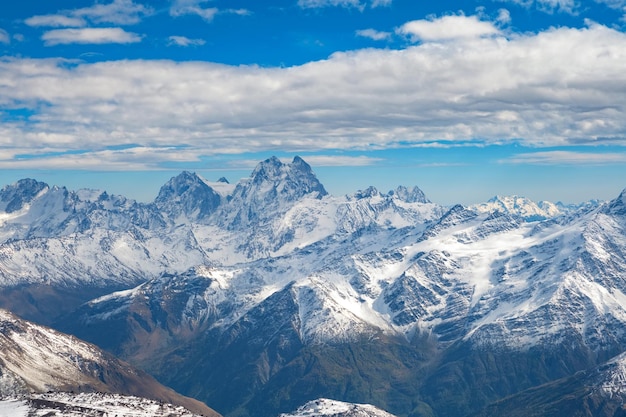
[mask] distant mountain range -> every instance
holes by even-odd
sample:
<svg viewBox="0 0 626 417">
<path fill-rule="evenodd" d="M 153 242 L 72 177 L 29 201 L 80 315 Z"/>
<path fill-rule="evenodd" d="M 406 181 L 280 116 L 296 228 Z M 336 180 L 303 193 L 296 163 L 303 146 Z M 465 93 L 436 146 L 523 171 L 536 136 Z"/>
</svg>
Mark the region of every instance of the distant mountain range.
<svg viewBox="0 0 626 417">
<path fill-rule="evenodd" d="M 384 194 L 372 187 L 346 196 L 330 196 L 307 163 L 297 156 L 290 164 L 273 157 L 260 163 L 249 177 L 235 184 L 212 182 L 185 171 L 163 186 L 154 202 L 147 204 L 93 190 L 72 191 L 25 179 L 0 190 L 0 305 L 22 316 L 89 341 L 155 376 L 158 380 L 184 394 L 202 401 L 227 417 L 263 417 L 292 412 L 306 403 L 325 397 L 349 403 L 371 404 L 397 416 L 508 415 L 522 403 L 537 404 L 551 395 L 577 399 L 581 416 L 608 416 L 621 411 L 621 389 L 602 370 L 618 368 L 626 343 L 626 191 L 610 202 L 593 201 L 576 206 L 532 201 L 519 197 L 498 197 L 476 206 L 443 206 L 429 201 L 418 187 L 400 187 Z M 611 385 L 611 394 L 595 388 Z M 593 390 L 595 407 L 586 402 Z"/>
</svg>

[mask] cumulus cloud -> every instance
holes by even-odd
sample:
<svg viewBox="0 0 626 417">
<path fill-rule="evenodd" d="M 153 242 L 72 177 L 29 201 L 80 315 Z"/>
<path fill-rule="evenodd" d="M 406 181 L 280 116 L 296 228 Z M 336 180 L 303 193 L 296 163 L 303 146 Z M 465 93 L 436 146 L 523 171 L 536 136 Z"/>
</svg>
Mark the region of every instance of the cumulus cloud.
<svg viewBox="0 0 626 417">
<path fill-rule="evenodd" d="M 22 107 L 30 112 L 28 119 L 0 124 L 0 148 L 22 147 L 99 151 L 104 144 L 112 146 L 133 144 L 160 149 L 173 145 L 184 145 L 185 155 L 211 155 L 225 153 L 285 151 L 320 153 L 334 149 L 379 149 L 437 143 L 468 143 L 485 144 L 514 142 L 529 146 L 561 146 L 602 143 L 609 137 L 614 145 L 626 144 L 626 34 L 598 24 L 583 29 L 557 28 L 536 34 L 522 34 L 508 39 L 501 36 L 454 38 L 444 42 L 423 42 L 403 50 L 369 49 L 334 54 L 325 60 L 284 68 L 221 65 L 212 63 L 132 60 L 90 63 L 56 60 L 0 59 L 0 111 Z M 174 158 L 178 150 L 158 154 L 164 158 Z"/>
<path fill-rule="evenodd" d="M 207 42 L 202 39 L 192 39 L 182 36 L 170 36 L 168 39 L 168 46 L 180 46 L 184 47 L 191 46 L 199 46 L 203 45 Z"/>
<path fill-rule="evenodd" d="M 600 153 L 584 152 L 562 151 L 548 151 L 544 152 L 523 153 L 501 161 L 501 163 L 521 164 L 542 165 L 553 165 L 557 164 L 570 165 L 594 165 L 621 164 L 626 162 L 626 154 L 618 153 Z"/>
<path fill-rule="evenodd" d="M 136 24 L 144 17 L 154 13 L 153 9 L 144 5 L 135 3 L 131 0 L 115 0 L 111 3 L 105 4 L 97 3 L 89 7 L 77 9 L 61 11 L 57 14 L 33 16 L 25 20 L 26 25 L 37 27 L 83 27 L 87 25 L 87 21 L 97 24 L 110 24 L 125 25 Z"/>
<path fill-rule="evenodd" d="M 391 38 L 391 33 L 389 32 L 379 31 L 370 28 L 370 29 L 357 30 L 355 35 L 359 36 L 369 38 L 376 41 L 387 40 Z"/>
<path fill-rule="evenodd" d="M 397 29 L 397 33 L 409 37 L 413 42 L 426 41 L 437 41 L 464 38 L 473 38 L 485 36 L 492 36 L 500 33 L 499 29 L 495 27 L 493 23 L 479 20 L 477 16 L 449 15 L 435 19 L 427 20 L 417 20 L 405 23 Z"/>
<path fill-rule="evenodd" d="M 211 7 L 202 7 L 202 4 L 207 3 L 209 0 L 174 0 L 170 10 L 170 15 L 176 17 L 186 15 L 197 15 L 206 21 L 212 21 L 215 16 L 219 11 L 217 8 Z"/>
<path fill-rule="evenodd" d="M 120 28 L 77 28 L 75 29 L 56 29 L 45 32 L 42 37 L 46 46 L 52 46 L 60 44 L 100 44 L 115 43 L 124 44 L 140 42 L 142 37 L 132 32 L 127 32 Z"/>
</svg>

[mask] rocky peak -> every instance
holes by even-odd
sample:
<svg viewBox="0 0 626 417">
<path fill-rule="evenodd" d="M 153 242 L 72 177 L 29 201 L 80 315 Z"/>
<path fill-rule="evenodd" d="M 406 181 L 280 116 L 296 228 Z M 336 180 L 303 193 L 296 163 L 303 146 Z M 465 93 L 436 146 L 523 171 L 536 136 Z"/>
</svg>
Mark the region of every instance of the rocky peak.
<svg viewBox="0 0 626 417">
<path fill-rule="evenodd" d="M 198 220 L 202 219 L 212 214 L 221 203 L 221 196 L 209 186 L 196 174 L 185 171 L 177 176 L 172 178 L 161 188 L 157 197 L 155 203 L 159 210 L 166 213 L 170 218 L 174 219 L 179 218 L 182 214 L 186 217 Z"/>
<path fill-rule="evenodd" d="M 48 187 L 47 183 L 40 182 L 33 179 L 22 179 L 14 184 L 6 186 L 0 191 L 0 201 L 4 207 L 4 211 L 8 213 L 14 212 L 20 210 L 26 204 L 30 203 L 40 192 Z"/>
<path fill-rule="evenodd" d="M 428 200 L 422 190 L 415 186 L 408 188 L 404 186 L 398 186 L 395 191 L 390 191 L 389 195 L 393 196 L 399 200 L 408 203 L 430 203 L 430 200 Z"/>
<path fill-rule="evenodd" d="M 291 199 L 297 199 L 307 194 L 316 193 L 318 198 L 324 197 L 327 193 L 324 187 L 319 181 L 308 164 L 298 156 L 294 157 L 293 162 L 286 164 L 281 162 L 277 157 L 273 156 L 257 165 L 252 174 L 251 179 L 251 183 L 263 189 L 269 188 Z"/>
<path fill-rule="evenodd" d="M 616 199 L 612 200 L 608 203 L 607 209 L 608 213 L 615 215 L 626 215 L 626 189 L 624 189 Z"/>
<path fill-rule="evenodd" d="M 358 200 L 362 199 L 371 198 L 376 196 L 380 196 L 380 192 L 374 187 L 370 186 L 364 190 L 360 190 L 355 193 L 354 193 L 353 197 Z"/>
<path fill-rule="evenodd" d="M 283 163 L 276 157 L 272 157 L 256 165 L 250 178 L 242 181 L 237 185 L 222 218 L 232 226 L 239 225 L 248 225 L 274 216 L 278 213 L 284 213 L 298 201 L 307 196 L 319 199 L 328 194 L 313 172 L 310 166 L 299 157 L 295 157 L 291 163 Z"/>
</svg>

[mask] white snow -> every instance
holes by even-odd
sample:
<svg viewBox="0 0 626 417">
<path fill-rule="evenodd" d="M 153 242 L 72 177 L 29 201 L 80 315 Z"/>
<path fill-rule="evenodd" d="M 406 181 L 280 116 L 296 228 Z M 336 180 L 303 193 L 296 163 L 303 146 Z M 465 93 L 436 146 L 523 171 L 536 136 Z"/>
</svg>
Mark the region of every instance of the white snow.
<svg viewBox="0 0 626 417">
<path fill-rule="evenodd" d="M 281 414 L 280 417 L 320 417 L 324 416 L 341 417 L 348 417 L 352 416 L 357 417 L 392 417 L 394 416 L 374 406 L 366 404 L 356 404 L 327 399 L 321 399 L 311 401 L 302 406 L 292 413 L 286 414 Z"/>
<path fill-rule="evenodd" d="M 29 408 L 25 400 L 4 400 L 0 402 L 0 417 L 28 417 Z"/>
<path fill-rule="evenodd" d="M 82 393 L 50 392 L 43 394 L 32 394 L 23 399 L 0 401 L 0 417 L 19 417 L 36 416 L 59 417 L 114 417 L 118 416 L 131 417 L 199 417 L 183 407 L 137 397 L 113 394 L 95 393 Z"/>
</svg>

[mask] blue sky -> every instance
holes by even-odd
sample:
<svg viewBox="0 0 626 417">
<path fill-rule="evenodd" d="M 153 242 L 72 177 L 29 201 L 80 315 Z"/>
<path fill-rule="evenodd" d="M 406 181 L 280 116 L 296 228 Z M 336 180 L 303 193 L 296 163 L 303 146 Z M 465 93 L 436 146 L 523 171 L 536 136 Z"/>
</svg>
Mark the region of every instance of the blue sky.
<svg viewBox="0 0 626 417">
<path fill-rule="evenodd" d="M 247 175 L 257 162 L 274 154 L 287 160 L 298 154 L 309 162 L 331 194 L 345 194 L 373 185 L 385 192 L 399 185 L 419 185 L 433 201 L 445 204 L 481 202 L 496 194 L 569 202 L 616 197 L 626 184 L 626 0 L 491 0 L 487 1 L 315 0 L 238 1 L 234 0 L 67 0 L 51 2 L 25 0 L 2 6 L 0 26 L 0 185 L 28 176 L 69 188 L 96 187 L 144 201 L 152 200 L 165 180 L 183 170 L 195 171 L 211 181 L 226 175 L 232 182 Z"/>
</svg>

